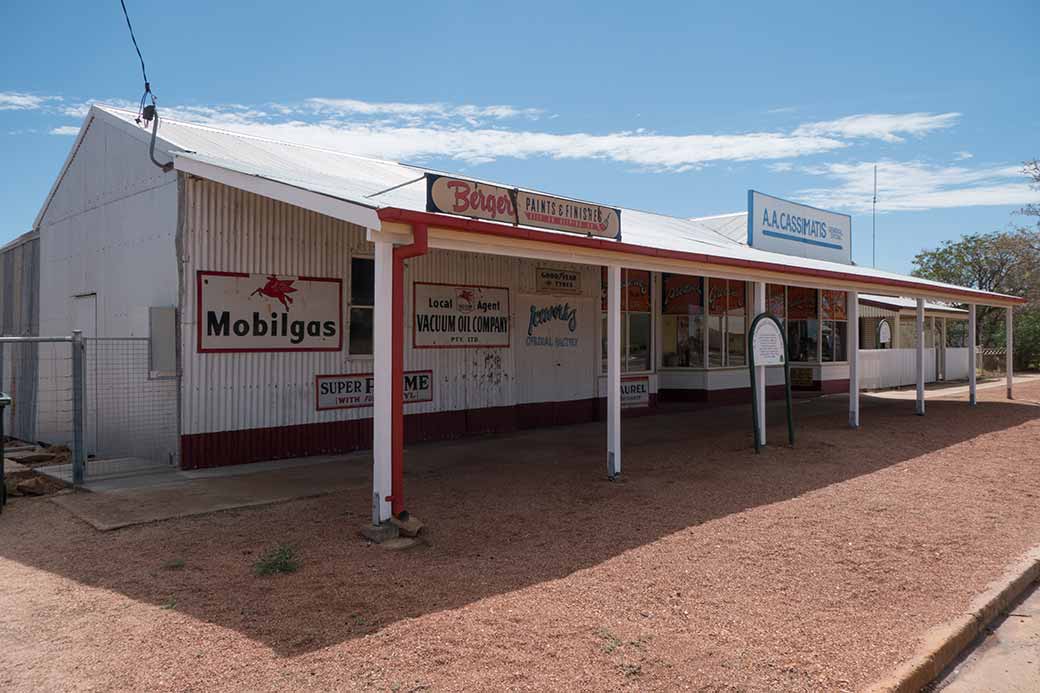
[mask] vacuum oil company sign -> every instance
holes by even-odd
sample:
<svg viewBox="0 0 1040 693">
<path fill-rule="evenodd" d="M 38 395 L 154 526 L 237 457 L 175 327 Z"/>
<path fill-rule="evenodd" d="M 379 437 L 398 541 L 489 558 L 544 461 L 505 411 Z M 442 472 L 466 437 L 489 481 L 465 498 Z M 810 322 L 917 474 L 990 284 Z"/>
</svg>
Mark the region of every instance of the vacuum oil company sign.
<svg viewBox="0 0 1040 693">
<path fill-rule="evenodd" d="M 370 372 L 361 374 L 319 375 L 315 376 L 316 397 L 316 407 L 317 411 L 370 407 L 374 405 L 374 376 Z M 404 403 L 428 402 L 433 400 L 433 378 L 430 370 L 404 372 Z"/>
<path fill-rule="evenodd" d="M 458 178 L 427 173 L 426 177 L 427 187 L 427 211 L 509 223 L 620 240 L 620 209 Z"/>
<path fill-rule="evenodd" d="M 414 348 L 468 348 L 508 347 L 510 343 L 509 320 L 509 289 L 504 287 L 493 287 L 416 282 L 414 286 L 413 302 L 414 306 L 413 343 Z"/>
<path fill-rule="evenodd" d="M 852 263 L 851 224 L 850 216 L 799 204 L 750 190 L 748 194 L 748 242 L 750 246 L 758 249 L 809 258 L 848 264 Z"/>
<path fill-rule="evenodd" d="M 342 281 L 337 278 L 320 278 L 277 275 L 199 271 L 197 275 L 197 348 L 199 352 L 339 351 L 342 346 Z"/>
</svg>

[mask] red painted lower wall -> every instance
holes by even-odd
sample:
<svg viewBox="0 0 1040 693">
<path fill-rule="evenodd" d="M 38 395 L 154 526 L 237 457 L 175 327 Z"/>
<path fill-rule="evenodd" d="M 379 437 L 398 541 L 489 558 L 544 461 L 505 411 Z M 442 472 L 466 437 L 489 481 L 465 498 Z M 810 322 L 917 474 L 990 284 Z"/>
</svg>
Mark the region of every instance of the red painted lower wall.
<svg viewBox="0 0 1040 693">
<path fill-rule="evenodd" d="M 247 463 L 267 460 L 351 452 L 372 448 L 372 419 L 357 420 L 185 435 L 180 440 L 182 469 L 194 469 Z M 497 433 L 602 420 L 606 415 L 606 398 L 591 398 L 581 400 L 527 404 L 469 410 L 411 414 L 404 417 L 406 443 L 454 439 L 476 434 Z M 736 404 L 750 402 L 750 387 L 722 390 L 661 390 L 658 395 L 650 394 L 650 407 L 623 410 L 624 418 L 654 413 L 659 402 L 696 402 L 717 405 Z M 825 394 L 848 391 L 848 379 L 819 382 L 816 392 Z M 767 386 L 767 398 L 772 399 L 784 398 L 783 385 Z"/>
<path fill-rule="evenodd" d="M 185 435 L 181 436 L 181 466 L 184 470 L 305 456 L 351 452 L 372 448 L 372 419 L 357 420 Z M 501 433 L 524 429 L 581 423 L 602 419 L 606 411 L 606 399 L 591 398 L 581 400 L 527 404 L 513 406 L 405 415 L 404 420 L 406 443 L 453 439 L 476 434 Z M 649 413 L 656 404 L 656 398 L 651 394 L 650 407 L 623 411 L 625 417 Z"/>
</svg>

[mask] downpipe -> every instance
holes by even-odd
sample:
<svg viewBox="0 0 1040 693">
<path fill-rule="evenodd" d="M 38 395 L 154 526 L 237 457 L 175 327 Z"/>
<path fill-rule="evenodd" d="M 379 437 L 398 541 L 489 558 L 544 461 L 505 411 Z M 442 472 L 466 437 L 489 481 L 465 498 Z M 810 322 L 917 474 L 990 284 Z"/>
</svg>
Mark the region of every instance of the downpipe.
<svg viewBox="0 0 1040 693">
<path fill-rule="evenodd" d="M 404 260 L 425 255 L 428 251 L 428 226 L 424 223 L 416 223 L 412 225 L 413 242 L 407 245 L 395 246 L 393 250 L 392 283 L 392 385 L 391 389 L 392 405 L 391 428 L 391 495 L 384 499 L 390 502 L 392 515 L 402 520 L 408 517 L 404 504 L 403 457 L 404 354 Z"/>
</svg>

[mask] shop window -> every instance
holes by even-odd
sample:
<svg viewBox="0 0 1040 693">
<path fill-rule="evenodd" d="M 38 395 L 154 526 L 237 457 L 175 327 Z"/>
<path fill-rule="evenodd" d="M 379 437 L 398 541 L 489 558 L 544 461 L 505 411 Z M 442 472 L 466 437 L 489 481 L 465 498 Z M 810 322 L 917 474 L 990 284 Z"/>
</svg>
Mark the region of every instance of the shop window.
<svg viewBox="0 0 1040 693">
<path fill-rule="evenodd" d="M 622 269 L 621 302 L 621 372 L 633 372 L 648 371 L 652 369 L 652 312 L 651 275 L 649 271 Z M 607 284 L 606 267 L 601 272 L 602 333 L 602 371 L 607 372 L 607 350 L 608 334 L 606 309 L 607 305 Z"/>
<path fill-rule="evenodd" d="M 746 282 L 712 278 L 708 280 L 708 314 L 707 319 L 709 367 L 741 366 L 746 364 L 747 289 Z"/>
<path fill-rule="evenodd" d="M 968 322 L 964 320 L 951 320 L 946 321 L 946 346 L 952 348 L 960 348 L 969 346 L 968 337 Z"/>
<path fill-rule="evenodd" d="M 373 351 L 374 282 L 374 259 L 354 257 L 351 261 L 349 325 L 349 354 L 354 355 L 372 355 Z"/>
<path fill-rule="evenodd" d="M 791 362 L 816 362 L 818 357 L 819 307 L 817 290 L 803 287 L 787 287 L 787 323 L 788 357 Z"/>
<path fill-rule="evenodd" d="M 847 317 L 847 292 L 828 290 L 820 291 L 821 309 L 823 319 L 821 335 L 822 345 L 822 362 L 838 362 L 847 360 L 847 340 L 848 332 Z"/>
<path fill-rule="evenodd" d="M 782 285 L 767 284 L 766 291 L 766 311 L 771 315 L 779 320 L 783 324 L 787 316 L 786 301 L 786 287 Z"/>
<path fill-rule="evenodd" d="M 662 366 L 667 367 L 683 367 L 702 368 L 704 351 L 704 280 L 700 277 L 662 273 Z"/>
</svg>

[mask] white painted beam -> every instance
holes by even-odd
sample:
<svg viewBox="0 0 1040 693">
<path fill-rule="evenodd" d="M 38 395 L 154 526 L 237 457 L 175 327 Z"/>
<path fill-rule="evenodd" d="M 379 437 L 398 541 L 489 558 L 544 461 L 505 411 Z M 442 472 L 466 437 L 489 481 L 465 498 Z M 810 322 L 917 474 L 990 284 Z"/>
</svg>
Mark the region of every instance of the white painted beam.
<svg viewBox="0 0 1040 693">
<path fill-rule="evenodd" d="M 917 388 L 916 409 L 916 413 L 923 416 L 925 412 L 924 340 L 924 326 L 925 322 L 924 311 L 924 298 L 918 298 L 916 305 L 916 347 L 915 351 L 916 361 L 916 384 Z"/>
<path fill-rule="evenodd" d="M 607 266 L 608 282 L 607 329 L 608 333 L 607 346 L 608 375 L 607 379 L 608 395 L 607 417 L 608 421 L 608 475 L 612 478 L 621 473 L 621 385 L 621 266 Z"/>
<path fill-rule="evenodd" d="M 373 419 L 373 524 L 379 524 L 390 519 L 391 511 L 390 503 L 385 500 L 391 493 L 392 441 L 392 304 L 393 244 L 385 240 L 378 240 L 374 242 L 375 250 L 374 264 L 373 357 L 374 396 Z"/>
<path fill-rule="evenodd" d="M 972 303 L 969 307 L 968 336 L 968 358 L 969 400 L 971 406 L 976 406 L 977 400 L 977 329 L 976 304 Z"/>
<path fill-rule="evenodd" d="M 847 296 L 848 302 L 848 342 L 847 346 L 849 366 L 849 425 L 853 428 L 858 428 L 860 424 L 860 393 L 859 370 L 859 347 L 860 337 L 858 291 L 850 291 Z"/>
<path fill-rule="evenodd" d="M 1006 307 L 1006 377 L 1007 399 L 1013 399 L 1013 335 L 1014 331 L 1013 326 L 1013 307 Z"/>
</svg>

